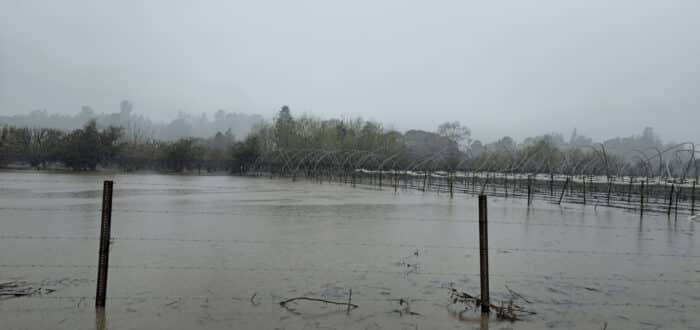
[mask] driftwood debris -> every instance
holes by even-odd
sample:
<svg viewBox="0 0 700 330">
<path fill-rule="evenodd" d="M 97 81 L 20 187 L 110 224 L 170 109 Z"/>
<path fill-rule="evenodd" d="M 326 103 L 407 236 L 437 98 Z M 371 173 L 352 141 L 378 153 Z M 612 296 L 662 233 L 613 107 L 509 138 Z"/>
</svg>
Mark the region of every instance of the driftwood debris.
<svg viewBox="0 0 700 330">
<path fill-rule="evenodd" d="M 496 317 L 501 320 L 514 321 L 522 320 L 524 316 L 537 314 L 535 312 L 529 311 L 522 307 L 514 303 L 512 299 L 507 302 L 501 302 L 500 306 L 492 303 L 488 305 L 496 312 Z M 480 308 L 482 303 L 481 299 L 478 297 L 470 295 L 464 292 L 459 291 L 453 288 L 451 291 L 450 298 L 453 304 L 461 303 L 466 305 L 464 310 L 468 310 L 472 306 L 476 309 Z M 522 296 L 509 289 L 508 289 L 514 296 L 518 296 L 527 302 Z"/>
<path fill-rule="evenodd" d="M 527 303 L 532 303 L 532 301 L 530 301 L 520 294 L 511 289 L 506 285 L 505 287 L 514 297 L 519 298 L 526 302 Z"/>
<path fill-rule="evenodd" d="M 411 307 L 409 301 L 406 299 L 400 298 L 398 299 L 390 299 L 398 302 L 400 307 L 402 308 L 394 310 L 393 311 L 394 313 L 398 313 L 400 315 L 405 315 L 403 314 L 414 316 L 420 315 L 419 313 L 411 311 Z"/>
<path fill-rule="evenodd" d="M 12 282 L 0 283 L 0 299 L 6 299 L 15 298 L 34 295 L 47 294 L 51 293 L 55 291 L 54 289 L 45 288 L 41 287 L 34 287 L 27 282 L 19 281 L 14 281 Z"/>
<path fill-rule="evenodd" d="M 249 298 L 250 302 L 253 306 L 257 306 L 260 305 L 260 302 L 256 301 L 255 299 L 258 293 L 256 292 Z"/>
<path fill-rule="evenodd" d="M 359 306 L 351 302 L 352 296 L 352 292 L 350 289 L 348 300 L 347 302 L 343 302 L 333 301 L 319 298 L 307 297 L 303 297 L 305 296 L 291 298 L 280 302 L 280 306 L 284 307 L 291 310 L 287 304 L 297 301 L 307 301 L 318 302 L 343 306 L 347 306 L 347 312 L 351 311 L 349 310 L 358 308 Z"/>
</svg>

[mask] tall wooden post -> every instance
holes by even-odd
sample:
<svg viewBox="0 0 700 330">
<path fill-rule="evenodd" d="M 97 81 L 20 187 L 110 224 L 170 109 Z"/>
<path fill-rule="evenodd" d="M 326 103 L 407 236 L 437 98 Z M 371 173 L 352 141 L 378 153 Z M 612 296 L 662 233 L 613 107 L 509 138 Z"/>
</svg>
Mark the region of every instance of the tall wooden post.
<svg viewBox="0 0 700 330">
<path fill-rule="evenodd" d="M 448 175 L 449 187 L 450 197 L 452 200 L 453 196 L 453 181 L 454 181 L 453 177 L 449 174 Z"/>
<path fill-rule="evenodd" d="M 676 193 L 675 204 L 674 212 L 677 218 L 678 212 L 678 207 L 680 198 L 681 200 L 682 192 L 682 186 L 679 185 L 679 186 Z"/>
<path fill-rule="evenodd" d="M 427 178 L 427 191 L 431 190 L 430 189 L 430 188 L 432 181 L 432 176 L 428 170 L 428 174 L 426 178 Z"/>
<path fill-rule="evenodd" d="M 108 274 L 109 252 L 111 229 L 111 215 L 112 207 L 113 185 L 113 181 L 104 181 L 101 223 L 101 230 L 99 246 L 98 273 L 96 296 L 96 308 L 104 308 L 106 303 L 107 281 Z"/>
<path fill-rule="evenodd" d="M 691 216 L 693 216 L 695 212 L 695 202 L 696 186 L 696 182 L 693 182 L 691 196 Z"/>
<path fill-rule="evenodd" d="M 482 313 L 489 313 L 490 309 L 489 284 L 488 253 L 488 231 L 487 224 L 488 220 L 487 211 L 487 197 L 484 195 L 480 195 L 478 200 L 479 204 L 479 235 L 480 257 L 480 278 L 481 300 L 481 307 Z"/>
<path fill-rule="evenodd" d="M 474 172 L 472 175 L 472 193 L 475 193 L 476 191 L 476 175 Z"/>
<path fill-rule="evenodd" d="M 554 176 L 553 174 L 554 173 L 550 174 L 550 197 L 554 197 Z"/>
<path fill-rule="evenodd" d="M 632 191 L 633 179 L 631 176 L 630 179 L 628 191 L 628 204 L 631 203 L 631 195 Z"/>
<path fill-rule="evenodd" d="M 640 215 L 643 215 L 644 207 L 644 196 L 645 194 L 644 189 L 645 185 L 644 181 L 642 181 L 640 187 Z"/>
<path fill-rule="evenodd" d="M 670 216 L 673 204 L 674 188 L 676 187 L 672 183 L 669 198 L 669 203 L 667 211 L 668 216 Z"/>
<path fill-rule="evenodd" d="M 569 183 L 570 179 L 571 178 L 567 177 L 563 187 L 561 193 L 558 203 L 559 204 L 561 204 L 563 198 Z"/>
<path fill-rule="evenodd" d="M 404 189 L 407 190 L 408 188 L 408 175 L 407 171 L 409 170 L 405 170 L 404 173 Z M 411 186 L 413 186 L 413 179 L 411 179 L 412 183 Z"/>
</svg>

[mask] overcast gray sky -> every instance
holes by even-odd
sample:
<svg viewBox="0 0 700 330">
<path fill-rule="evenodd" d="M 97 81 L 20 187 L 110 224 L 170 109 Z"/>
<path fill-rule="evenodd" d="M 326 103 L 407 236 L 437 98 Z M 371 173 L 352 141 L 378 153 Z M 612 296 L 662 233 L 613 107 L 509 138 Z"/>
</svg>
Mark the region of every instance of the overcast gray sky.
<svg viewBox="0 0 700 330">
<path fill-rule="evenodd" d="M 46 109 L 51 112 L 76 113 L 82 105 L 90 105 L 99 112 L 117 112 L 120 99 L 133 100 L 136 110 L 157 119 L 174 119 L 178 109 L 198 113 L 226 109 L 272 116 L 278 107 L 287 103 L 294 113 L 309 112 L 323 117 L 353 115 L 377 120 L 401 130 L 410 128 L 431 129 L 446 120 L 458 120 L 472 128 L 474 136 L 488 141 L 504 135 L 520 138 L 556 130 L 568 134 L 574 128 L 596 138 L 638 134 L 645 125 L 653 125 L 665 139 L 700 141 L 700 1 L 647 0 L 409 1 L 405 0 L 301 1 L 190 1 L 0 0 L 0 114 L 26 113 L 34 109 Z"/>
</svg>

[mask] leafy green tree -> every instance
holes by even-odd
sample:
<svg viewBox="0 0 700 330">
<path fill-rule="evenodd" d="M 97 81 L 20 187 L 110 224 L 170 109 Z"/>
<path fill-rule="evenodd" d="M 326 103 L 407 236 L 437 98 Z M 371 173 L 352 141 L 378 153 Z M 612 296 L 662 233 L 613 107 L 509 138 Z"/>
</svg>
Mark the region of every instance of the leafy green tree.
<svg viewBox="0 0 700 330">
<path fill-rule="evenodd" d="M 294 120 L 291 114 L 291 109 L 286 105 L 281 108 L 275 120 L 274 128 L 275 132 L 276 144 L 278 148 L 285 149 L 289 148 L 291 144 L 293 139 L 294 127 Z"/>
<path fill-rule="evenodd" d="M 257 135 L 251 134 L 242 142 L 237 142 L 232 146 L 230 170 L 234 173 L 239 173 L 241 174 L 247 172 L 259 156 L 258 149 L 259 143 Z"/>
<path fill-rule="evenodd" d="M 119 148 L 117 141 L 121 135 L 121 128 L 110 127 L 100 132 L 97 127 L 95 120 L 91 120 L 81 129 L 77 129 L 66 136 L 63 140 L 63 149 L 58 159 L 63 162 L 66 166 L 75 170 L 95 170 L 100 163 L 107 165 L 111 163 L 116 157 Z"/>
<path fill-rule="evenodd" d="M 94 120 L 90 120 L 82 129 L 78 129 L 69 134 L 64 141 L 64 149 L 61 160 L 66 166 L 76 170 L 95 170 L 101 158 L 101 146 L 100 135 L 98 131 Z"/>
<path fill-rule="evenodd" d="M 177 172 L 181 172 L 193 168 L 195 164 L 194 138 L 182 138 L 168 146 L 167 150 L 164 155 L 165 157 L 165 165 L 167 169 Z"/>
</svg>

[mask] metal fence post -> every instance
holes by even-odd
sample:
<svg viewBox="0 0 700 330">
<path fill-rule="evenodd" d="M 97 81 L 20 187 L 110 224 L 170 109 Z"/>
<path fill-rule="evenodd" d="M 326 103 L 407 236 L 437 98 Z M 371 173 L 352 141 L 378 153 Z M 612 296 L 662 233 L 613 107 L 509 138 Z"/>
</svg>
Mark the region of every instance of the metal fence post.
<svg viewBox="0 0 700 330">
<path fill-rule="evenodd" d="M 561 204 L 562 201 L 567 188 L 569 183 L 570 178 L 567 177 L 563 187 L 561 191 L 561 194 L 559 199 L 558 204 Z"/>
<path fill-rule="evenodd" d="M 98 274 L 96 294 L 96 307 L 101 308 L 105 306 L 106 299 L 108 270 L 109 250 L 111 231 L 111 215 L 112 207 L 113 185 L 113 181 L 104 181 L 102 208 L 101 227 L 100 241 L 99 245 Z"/>
<path fill-rule="evenodd" d="M 479 234 L 480 256 L 480 276 L 481 298 L 481 307 L 482 313 L 489 313 L 490 306 L 489 287 L 488 253 L 488 236 L 487 223 L 488 219 L 487 212 L 487 197 L 484 195 L 480 195 L 478 200 L 479 204 Z"/>
</svg>

